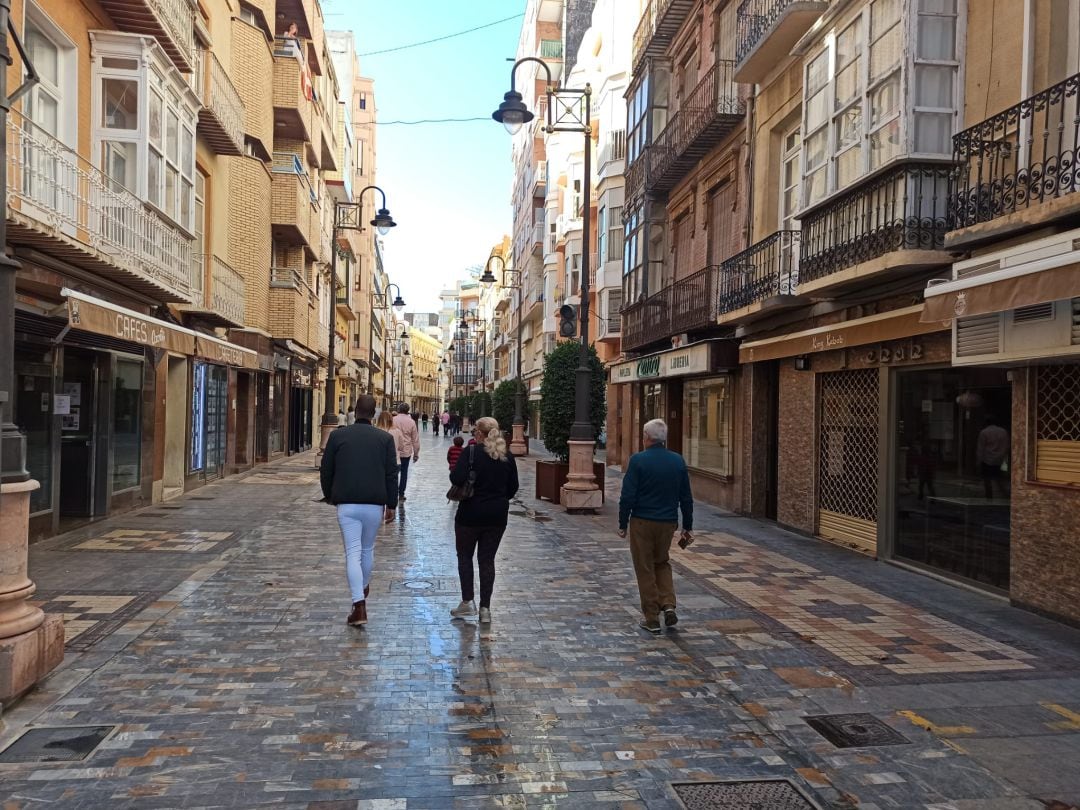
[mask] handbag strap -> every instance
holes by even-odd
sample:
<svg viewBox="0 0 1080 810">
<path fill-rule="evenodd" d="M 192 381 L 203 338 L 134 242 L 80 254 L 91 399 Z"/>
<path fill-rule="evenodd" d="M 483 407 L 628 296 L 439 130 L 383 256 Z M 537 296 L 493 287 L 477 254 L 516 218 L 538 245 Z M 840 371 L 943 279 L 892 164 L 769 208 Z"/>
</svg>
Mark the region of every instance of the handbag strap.
<svg viewBox="0 0 1080 810">
<path fill-rule="evenodd" d="M 476 476 L 474 471 L 475 445 L 469 445 L 469 457 L 468 480 L 471 482 L 475 482 Z"/>
</svg>

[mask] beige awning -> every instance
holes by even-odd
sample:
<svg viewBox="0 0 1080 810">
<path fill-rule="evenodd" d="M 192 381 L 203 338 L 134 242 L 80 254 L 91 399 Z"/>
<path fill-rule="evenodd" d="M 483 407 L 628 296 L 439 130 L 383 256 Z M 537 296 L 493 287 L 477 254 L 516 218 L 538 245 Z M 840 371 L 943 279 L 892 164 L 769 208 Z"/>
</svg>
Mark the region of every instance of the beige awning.
<svg viewBox="0 0 1080 810">
<path fill-rule="evenodd" d="M 68 322 L 71 327 L 139 344 L 148 347 L 190 356 L 197 356 L 215 362 L 247 368 L 258 368 L 258 353 L 223 340 L 141 314 L 101 299 L 65 288 L 60 292 L 67 300 Z"/>
<path fill-rule="evenodd" d="M 744 342 L 739 349 L 739 363 L 748 363 L 796 356 L 911 337 L 945 329 L 940 323 L 928 323 L 920 318 L 923 309 L 923 305 L 918 305 L 762 340 Z"/>
<path fill-rule="evenodd" d="M 954 318 L 993 313 L 1080 296 L 1080 262 L 1075 261 L 1075 254 L 1071 253 L 1064 256 L 1056 256 L 1000 270 L 933 285 L 925 290 L 925 305 L 922 321 L 948 323 Z"/>
</svg>

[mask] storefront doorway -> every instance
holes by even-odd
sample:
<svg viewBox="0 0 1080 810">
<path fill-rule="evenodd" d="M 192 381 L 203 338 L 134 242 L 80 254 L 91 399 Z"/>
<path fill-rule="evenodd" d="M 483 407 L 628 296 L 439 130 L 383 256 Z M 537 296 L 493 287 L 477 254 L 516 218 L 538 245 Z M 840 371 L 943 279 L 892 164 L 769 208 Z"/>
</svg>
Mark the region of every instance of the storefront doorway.
<svg viewBox="0 0 1080 810">
<path fill-rule="evenodd" d="M 99 358 L 97 353 L 66 348 L 64 352 L 61 391 L 55 404 L 57 412 L 60 416 L 60 481 L 59 504 L 61 519 L 82 520 L 105 514 L 107 507 L 103 495 L 107 490 L 101 485 L 103 457 L 107 455 L 99 440 L 98 421 L 98 390 L 100 377 L 104 370 L 99 367 Z"/>
<path fill-rule="evenodd" d="M 213 479 L 223 475 L 226 456 L 228 392 L 228 368 L 219 365 L 197 362 L 194 367 L 192 396 L 191 447 L 191 469 L 192 473 L 201 472 L 204 479 Z"/>
<path fill-rule="evenodd" d="M 893 547 L 894 557 L 1006 592 L 1009 584 L 1011 494 L 1009 489 L 1011 404 L 1012 390 L 1003 368 L 945 368 L 898 373 L 895 433 L 895 523 Z"/>
</svg>

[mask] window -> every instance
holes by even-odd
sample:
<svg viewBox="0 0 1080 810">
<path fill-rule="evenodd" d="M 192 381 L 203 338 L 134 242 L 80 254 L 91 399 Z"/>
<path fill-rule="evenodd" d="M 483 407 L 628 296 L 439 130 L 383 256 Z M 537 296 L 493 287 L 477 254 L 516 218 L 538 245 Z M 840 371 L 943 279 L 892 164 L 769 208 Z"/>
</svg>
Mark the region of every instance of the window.
<svg viewBox="0 0 1080 810">
<path fill-rule="evenodd" d="M 241 3 L 239 13 L 239 19 L 248 24 L 254 26 L 258 25 L 255 12 L 251 7 L 250 7 Z"/>
<path fill-rule="evenodd" d="M 621 261 L 623 256 L 623 229 L 621 221 L 622 210 L 622 206 L 611 206 L 610 211 L 607 228 L 608 232 L 607 240 L 608 250 L 606 259 L 601 258 L 601 260 L 612 261 Z"/>
<path fill-rule="evenodd" d="M 112 453 L 112 492 L 117 492 L 139 486 L 140 480 L 141 454 L 141 408 L 143 365 L 141 361 L 117 359 L 113 398 L 113 428 L 110 446 Z"/>
<path fill-rule="evenodd" d="M 688 381 L 684 388 L 684 406 L 687 417 L 683 436 L 683 453 L 688 466 L 718 475 L 730 477 L 733 473 L 733 397 L 731 381 L 727 376 L 715 379 Z"/>
<path fill-rule="evenodd" d="M 800 129 L 797 127 L 784 134 L 782 144 L 779 225 L 780 230 L 799 230 L 799 220 L 794 216 L 799 207 L 799 192 L 800 184 L 799 161 L 801 150 Z"/>
<path fill-rule="evenodd" d="M 608 237 L 607 232 L 607 207 L 602 207 L 598 209 L 597 228 L 597 254 L 599 262 L 605 262 L 607 253 L 606 246 Z"/>
<path fill-rule="evenodd" d="M 1034 369 L 1035 388 L 1034 403 L 1035 464 L 1034 479 L 1042 482 L 1075 486 L 1080 484 L 1080 432 L 1080 363 L 1052 366 L 1039 366 Z"/>
<path fill-rule="evenodd" d="M 199 101 L 187 81 L 157 49 L 151 49 L 144 38 L 115 32 L 97 32 L 93 45 L 94 87 L 94 136 L 103 171 L 115 182 L 150 203 L 163 215 L 190 233 L 195 233 L 195 131 Z"/>
<path fill-rule="evenodd" d="M 362 111 L 367 109 L 367 92 L 359 92 L 359 107 Z"/>
<path fill-rule="evenodd" d="M 809 206 L 904 154 L 950 155 L 957 108 L 957 0 L 918 0 L 914 4 L 895 0 L 873 0 L 826 38 L 824 47 L 810 58 L 805 68 L 804 87 L 801 206 Z M 785 174 L 783 190 L 799 189 Z M 904 43 L 910 37 L 914 45 L 906 55 Z M 906 121 L 912 121 L 910 133 Z"/>
<path fill-rule="evenodd" d="M 208 253 L 206 236 L 205 232 L 206 216 L 205 200 L 206 196 L 206 176 L 200 168 L 196 174 L 194 195 L 195 201 L 195 215 L 194 220 L 195 238 L 195 253 L 200 256 Z"/>
<path fill-rule="evenodd" d="M 623 276 L 624 300 L 630 303 L 636 302 L 642 291 L 642 272 L 643 256 L 642 251 L 644 234 L 643 229 L 643 212 L 640 207 L 630 212 L 624 224 L 625 228 L 623 263 Z"/>
</svg>

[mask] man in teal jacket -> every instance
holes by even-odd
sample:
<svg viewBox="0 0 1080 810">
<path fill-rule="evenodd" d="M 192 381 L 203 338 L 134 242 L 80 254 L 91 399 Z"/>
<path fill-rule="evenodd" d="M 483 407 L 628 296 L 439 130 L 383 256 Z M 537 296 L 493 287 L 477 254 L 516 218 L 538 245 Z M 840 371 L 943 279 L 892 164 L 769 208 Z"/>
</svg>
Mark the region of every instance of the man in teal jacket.
<svg viewBox="0 0 1080 810">
<path fill-rule="evenodd" d="M 684 548 L 692 542 L 693 514 L 693 501 L 686 463 L 680 455 L 666 448 L 667 426 L 662 420 L 656 419 L 646 423 L 643 429 L 645 450 L 631 456 L 623 479 L 619 513 L 619 537 L 626 537 L 629 529 L 630 545 L 639 591 L 643 616 L 640 626 L 656 635 L 662 631 L 658 613 L 663 610 L 665 626 L 670 628 L 678 622 L 672 573 L 669 557 L 673 536 L 678 527 L 678 511 L 682 512 L 682 531 L 680 543 Z"/>
</svg>

